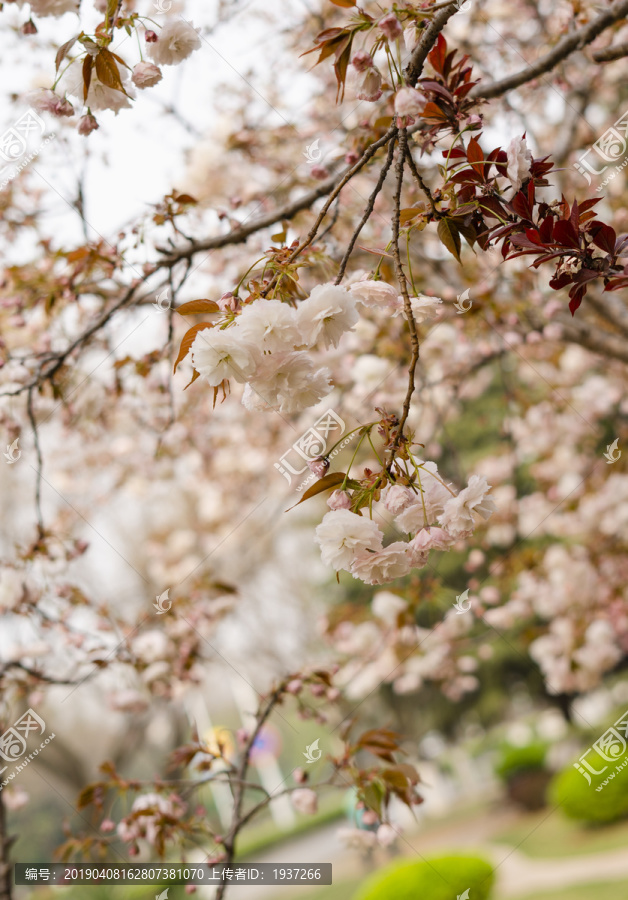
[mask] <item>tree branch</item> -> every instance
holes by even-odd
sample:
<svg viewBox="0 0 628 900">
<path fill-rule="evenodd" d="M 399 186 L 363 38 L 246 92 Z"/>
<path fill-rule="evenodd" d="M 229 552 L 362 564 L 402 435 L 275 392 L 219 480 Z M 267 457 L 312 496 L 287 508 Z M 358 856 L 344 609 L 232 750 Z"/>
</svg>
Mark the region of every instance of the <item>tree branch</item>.
<svg viewBox="0 0 628 900">
<path fill-rule="evenodd" d="M 403 73 L 407 84 L 414 87 L 422 72 L 423 66 L 430 51 L 447 22 L 458 10 L 457 0 L 453 0 L 450 4 L 439 10 L 423 33 L 413 52 L 409 63 Z"/>
<path fill-rule="evenodd" d="M 403 438 L 403 430 L 409 414 L 411 401 L 415 388 L 415 374 L 419 356 L 419 341 L 416 324 L 413 314 L 411 300 L 409 296 L 406 276 L 401 261 L 399 245 L 401 202 L 404 166 L 407 150 L 407 134 L 405 129 L 401 129 L 399 136 L 399 148 L 396 168 L 397 182 L 394 201 L 392 254 L 394 258 L 396 275 L 403 298 L 405 311 L 410 333 L 412 353 L 408 371 L 408 386 L 401 416 L 392 448 L 390 464 Z"/>
<path fill-rule="evenodd" d="M 524 84 L 551 70 L 559 63 L 575 51 L 581 49 L 592 42 L 598 35 L 611 25 L 628 15 L 628 0 L 615 0 L 611 5 L 585 26 L 562 38 L 551 51 L 519 72 L 499 81 L 478 85 L 470 91 L 468 96 L 473 99 L 489 99 L 499 96 Z"/>
<path fill-rule="evenodd" d="M 600 63 L 612 61 L 628 56 L 628 42 L 624 42 L 601 50 L 593 51 L 592 53 L 592 57 L 595 62 Z"/>
</svg>

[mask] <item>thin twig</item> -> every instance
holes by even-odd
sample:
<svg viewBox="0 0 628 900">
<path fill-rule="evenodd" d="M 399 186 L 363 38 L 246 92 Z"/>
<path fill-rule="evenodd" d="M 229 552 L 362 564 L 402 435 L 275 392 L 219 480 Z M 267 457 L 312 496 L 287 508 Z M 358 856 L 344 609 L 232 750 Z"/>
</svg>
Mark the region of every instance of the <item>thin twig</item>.
<svg viewBox="0 0 628 900">
<path fill-rule="evenodd" d="M 599 63 L 613 61 L 628 56 L 628 42 L 624 42 L 601 50 L 593 51 L 592 56 L 593 60 Z"/>
<path fill-rule="evenodd" d="M 417 167 L 412 155 L 410 148 L 406 144 L 406 159 L 407 159 L 412 173 L 422 191 L 428 198 L 434 217 L 437 218 L 438 214 L 433 197 L 429 188 L 425 183 Z"/>
<path fill-rule="evenodd" d="M 338 274 L 334 283 L 339 284 L 343 279 L 346 267 L 358 237 L 373 211 L 375 201 L 382 188 L 388 172 L 393 161 L 395 142 L 391 141 L 389 145 L 388 155 L 380 173 L 378 181 L 368 200 L 363 216 L 352 235 L 345 253 L 341 261 Z"/>
<path fill-rule="evenodd" d="M 45 532 L 41 507 L 41 489 L 43 462 L 36 420 L 33 405 L 33 397 L 34 387 L 31 386 L 27 394 L 27 414 L 32 429 L 37 463 L 35 493 L 35 504 L 37 519 L 38 536 L 41 541 L 44 537 Z"/>
<path fill-rule="evenodd" d="M 321 224 L 334 200 L 345 186 L 366 164 L 376 153 L 379 149 L 395 137 L 397 130 L 396 125 L 392 127 L 378 140 L 369 145 L 360 158 L 343 176 L 334 188 L 319 213 L 306 237 L 295 249 L 284 263 L 286 267 L 296 260 L 314 240 Z M 277 272 L 261 294 L 265 296 L 273 287 L 279 277 Z"/>
<path fill-rule="evenodd" d="M 416 324 L 413 314 L 411 300 L 409 296 L 406 277 L 401 260 L 399 244 L 401 205 L 401 195 L 403 183 L 403 176 L 407 147 L 407 134 L 405 129 L 401 129 L 399 133 L 399 150 L 396 168 L 397 182 L 394 201 L 392 250 L 397 278 L 403 298 L 406 316 L 410 333 L 412 352 L 408 372 L 408 386 L 401 416 L 392 448 L 390 466 L 403 437 L 403 431 L 408 418 L 412 398 L 415 388 L 415 374 L 419 356 L 419 341 Z"/>
</svg>

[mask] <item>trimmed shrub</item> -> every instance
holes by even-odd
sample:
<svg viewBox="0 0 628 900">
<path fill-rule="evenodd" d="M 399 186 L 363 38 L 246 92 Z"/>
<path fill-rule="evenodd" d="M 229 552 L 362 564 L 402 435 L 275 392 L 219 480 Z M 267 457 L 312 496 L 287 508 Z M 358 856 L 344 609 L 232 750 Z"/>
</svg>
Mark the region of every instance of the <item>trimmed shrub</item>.
<svg viewBox="0 0 628 900">
<path fill-rule="evenodd" d="M 495 768 L 496 773 L 500 779 L 506 783 L 510 800 L 527 809 L 533 810 L 542 809 L 546 802 L 546 791 L 552 775 L 545 769 L 545 760 L 547 752 L 547 744 L 537 741 L 521 747 L 505 744 L 501 748 L 500 757 Z"/>
<path fill-rule="evenodd" d="M 434 858 L 426 861 L 397 862 L 383 868 L 371 876 L 364 883 L 353 900 L 416 900 L 421 897 L 427 900 L 452 900 L 470 890 L 470 900 L 488 900 L 494 880 L 493 866 L 480 857 L 451 855 Z"/>
<path fill-rule="evenodd" d="M 572 766 L 565 769 L 554 778 L 550 787 L 550 797 L 553 803 L 560 805 L 565 815 L 574 820 L 592 824 L 604 824 L 628 817 L 628 767 L 618 772 L 611 762 L 607 770 L 600 775 L 591 775 L 592 782 L 590 786 L 584 777 Z M 615 777 L 609 777 L 614 773 Z"/>
<path fill-rule="evenodd" d="M 534 742 L 522 747 L 515 746 L 508 744 L 503 745 L 500 751 L 500 757 L 495 768 L 495 772 L 501 780 L 506 782 L 516 775 L 525 772 L 544 769 L 547 750 L 547 744 L 540 742 Z"/>
</svg>

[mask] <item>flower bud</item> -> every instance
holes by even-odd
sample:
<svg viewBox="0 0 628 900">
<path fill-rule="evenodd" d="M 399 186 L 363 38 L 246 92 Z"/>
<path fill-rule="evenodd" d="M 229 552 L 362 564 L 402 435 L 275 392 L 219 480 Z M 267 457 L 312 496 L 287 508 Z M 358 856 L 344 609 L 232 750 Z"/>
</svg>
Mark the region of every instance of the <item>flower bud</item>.
<svg viewBox="0 0 628 900">
<path fill-rule="evenodd" d="M 313 473 L 319 478 L 322 478 L 326 473 L 330 465 L 330 459 L 320 456 L 312 460 L 308 461 L 308 466 Z"/>
<path fill-rule="evenodd" d="M 99 125 L 95 117 L 90 112 L 80 118 L 78 125 L 78 133 L 84 136 L 88 135 L 99 128 Z"/>
</svg>

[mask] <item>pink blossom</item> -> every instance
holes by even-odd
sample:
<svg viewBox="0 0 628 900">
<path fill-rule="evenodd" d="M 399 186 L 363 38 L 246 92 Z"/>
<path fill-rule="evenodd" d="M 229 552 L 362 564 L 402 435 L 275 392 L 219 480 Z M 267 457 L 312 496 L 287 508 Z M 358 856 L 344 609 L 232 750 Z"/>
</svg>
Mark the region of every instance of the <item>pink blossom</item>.
<svg viewBox="0 0 628 900">
<path fill-rule="evenodd" d="M 371 585 L 387 583 L 409 573 L 411 566 L 411 557 L 408 551 L 408 545 L 404 542 L 394 542 L 384 549 L 374 552 L 366 552 L 355 557 L 351 565 L 350 571 L 353 577 Z"/>
<path fill-rule="evenodd" d="M 79 134 L 85 137 L 100 127 L 95 117 L 90 113 L 80 117 L 77 130 Z"/>
<path fill-rule="evenodd" d="M 313 815 L 317 812 L 318 806 L 318 798 L 316 794 L 313 790 L 306 788 L 300 788 L 292 791 L 291 796 L 292 803 L 295 809 L 299 812 L 306 815 Z"/>
<path fill-rule="evenodd" d="M 378 24 L 380 29 L 389 40 L 397 40 L 403 33 L 403 28 L 400 22 L 394 13 L 390 12 L 382 18 Z"/>
<path fill-rule="evenodd" d="M 369 54 L 359 51 L 354 57 L 349 68 L 347 83 L 356 99 L 374 102 L 382 96 L 382 76 Z"/>
<path fill-rule="evenodd" d="M 386 488 L 382 495 L 385 508 L 394 515 L 398 515 L 417 500 L 417 494 L 407 487 L 399 484 L 389 484 Z"/>
<path fill-rule="evenodd" d="M 532 155 L 527 144 L 524 136 L 513 138 L 507 148 L 507 175 L 515 192 L 521 188 L 523 181 L 529 177 L 532 159 Z"/>
<path fill-rule="evenodd" d="M 163 79 L 162 73 L 158 66 L 151 62 L 143 61 L 134 66 L 132 72 L 131 79 L 134 85 L 141 89 L 153 86 Z"/>
</svg>

